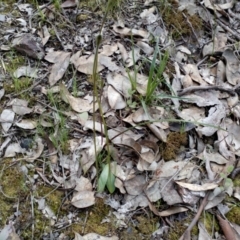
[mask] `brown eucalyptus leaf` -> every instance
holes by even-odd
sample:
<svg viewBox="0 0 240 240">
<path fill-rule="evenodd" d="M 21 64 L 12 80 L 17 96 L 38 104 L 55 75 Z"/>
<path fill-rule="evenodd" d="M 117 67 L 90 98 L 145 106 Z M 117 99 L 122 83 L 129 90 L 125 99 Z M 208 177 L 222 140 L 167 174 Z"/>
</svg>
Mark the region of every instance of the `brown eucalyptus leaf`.
<svg viewBox="0 0 240 240">
<path fill-rule="evenodd" d="M 50 86 L 53 86 L 58 81 L 62 78 L 68 67 L 69 66 L 70 58 L 71 53 L 67 52 L 58 51 L 56 52 L 52 52 L 47 54 L 45 58 L 47 61 L 54 63 L 54 64 L 52 67 L 51 72 L 49 78 L 49 82 Z"/>
<path fill-rule="evenodd" d="M 75 192 L 71 201 L 71 204 L 76 207 L 79 208 L 85 208 L 91 206 L 95 204 L 95 201 L 94 192 L 90 191 L 78 191 L 80 192 Z"/>
</svg>

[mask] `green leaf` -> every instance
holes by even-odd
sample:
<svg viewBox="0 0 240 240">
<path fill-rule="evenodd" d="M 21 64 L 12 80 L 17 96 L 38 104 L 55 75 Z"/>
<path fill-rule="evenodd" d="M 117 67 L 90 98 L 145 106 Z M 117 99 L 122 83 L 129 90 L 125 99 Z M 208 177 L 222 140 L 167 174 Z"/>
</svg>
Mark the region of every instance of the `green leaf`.
<svg viewBox="0 0 240 240">
<path fill-rule="evenodd" d="M 109 176 L 109 164 L 106 164 L 103 168 L 103 169 L 99 177 L 98 182 L 98 192 L 103 192 L 107 183 Z"/>
<path fill-rule="evenodd" d="M 226 174 L 222 173 L 220 173 L 220 177 L 222 178 L 226 178 Z"/>
<path fill-rule="evenodd" d="M 233 171 L 234 167 L 233 165 L 229 165 L 227 168 L 227 173 L 229 174 Z"/>
<path fill-rule="evenodd" d="M 115 177 L 113 173 L 111 172 L 110 171 L 107 181 L 107 187 L 110 193 L 113 193 L 115 190 Z"/>
<path fill-rule="evenodd" d="M 224 187 L 227 188 L 233 186 L 233 184 L 232 179 L 228 178 L 225 179 Z"/>
</svg>

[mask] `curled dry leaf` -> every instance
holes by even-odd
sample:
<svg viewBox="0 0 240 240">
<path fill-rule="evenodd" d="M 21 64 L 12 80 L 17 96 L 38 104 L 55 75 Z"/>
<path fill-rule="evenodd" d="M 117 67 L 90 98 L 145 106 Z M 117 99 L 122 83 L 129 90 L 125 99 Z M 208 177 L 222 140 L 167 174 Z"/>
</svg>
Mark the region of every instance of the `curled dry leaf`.
<svg viewBox="0 0 240 240">
<path fill-rule="evenodd" d="M 182 187 L 186 188 L 193 191 L 205 191 L 214 189 L 219 185 L 216 183 L 206 183 L 201 185 L 195 184 L 187 183 L 176 181 L 176 183 Z"/>
<path fill-rule="evenodd" d="M 38 30 L 38 34 L 41 38 L 43 46 L 46 44 L 51 36 L 46 25 L 45 24 L 39 32 Z"/>
<path fill-rule="evenodd" d="M 174 214 L 188 211 L 188 208 L 182 207 L 170 207 L 169 209 L 159 212 L 155 207 L 155 206 L 150 203 L 149 206 L 149 207 L 154 214 L 161 217 L 165 217 L 170 216 Z"/>
<path fill-rule="evenodd" d="M 140 158 L 145 161 L 149 163 L 153 163 L 154 161 L 158 161 L 160 157 L 159 152 L 159 146 L 155 143 L 151 141 L 145 140 L 143 140 L 138 143 L 142 146 L 141 147 Z"/>
<path fill-rule="evenodd" d="M 167 122 L 156 121 L 157 120 L 159 120 L 164 117 L 164 109 L 160 107 L 147 107 L 145 111 L 143 108 L 140 108 L 133 113 L 128 116 L 124 119 L 123 119 L 124 121 L 129 123 L 134 126 L 137 125 L 134 123 L 138 123 L 146 121 L 155 121 L 153 124 L 154 125 L 159 128 L 163 129 L 167 129 L 169 127 Z M 147 126 L 150 128 L 151 130 L 151 126 Z M 150 125 L 152 125 L 151 123 Z"/>
<path fill-rule="evenodd" d="M 15 233 L 15 229 L 12 222 L 11 222 L 7 225 L 6 225 L 1 229 L 0 234 L 0 239 L 3 240 L 20 240 L 19 236 Z"/>
<path fill-rule="evenodd" d="M 149 55 L 153 54 L 154 50 L 152 47 L 151 47 L 146 43 L 142 41 L 138 41 L 137 44 L 138 47 L 145 53 L 149 56 Z"/>
<path fill-rule="evenodd" d="M 115 181 L 114 186 L 115 184 L 115 187 L 119 189 L 119 190 L 122 194 L 126 194 L 126 190 L 125 189 L 123 183 L 120 179 L 116 178 Z"/>
<path fill-rule="evenodd" d="M 147 124 L 148 127 L 157 138 L 163 142 L 167 142 L 167 136 L 166 132 L 162 129 L 157 127 L 156 124 Z"/>
<path fill-rule="evenodd" d="M 197 69 L 196 65 L 190 64 L 186 64 L 188 65 L 184 65 L 183 67 L 187 75 L 188 74 L 192 79 L 192 80 L 200 84 L 201 85 L 206 85 L 206 83 L 202 78 L 199 73 L 198 68 Z"/>
<path fill-rule="evenodd" d="M 37 122 L 33 120 L 29 119 L 24 119 L 14 124 L 20 128 L 25 129 L 35 129 L 37 126 Z"/>
</svg>

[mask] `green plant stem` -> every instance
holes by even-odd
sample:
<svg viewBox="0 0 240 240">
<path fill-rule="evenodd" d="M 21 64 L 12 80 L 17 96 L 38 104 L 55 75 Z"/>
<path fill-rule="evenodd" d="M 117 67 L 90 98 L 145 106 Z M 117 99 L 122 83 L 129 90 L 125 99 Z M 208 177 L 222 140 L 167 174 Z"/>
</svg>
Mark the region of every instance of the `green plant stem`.
<svg viewBox="0 0 240 240">
<path fill-rule="evenodd" d="M 94 142 L 94 148 L 96 159 L 96 163 L 97 173 L 99 169 L 99 165 L 97 159 L 97 152 L 96 133 L 96 105 L 95 105 L 97 100 L 97 102 L 104 127 L 104 133 L 106 138 L 107 156 L 107 163 L 110 164 L 111 155 L 110 154 L 110 149 L 109 144 L 110 146 L 109 139 L 107 133 L 107 128 L 106 123 L 104 118 L 100 99 L 98 95 L 98 85 L 97 87 L 98 77 L 97 71 L 98 63 L 98 53 L 100 45 L 102 41 L 102 31 L 107 18 L 107 16 L 109 12 L 111 4 L 114 0 L 109 0 L 108 2 L 106 11 L 103 18 L 102 23 L 100 27 L 100 34 L 97 36 L 96 41 L 96 46 L 94 59 L 93 70 L 93 122 Z M 110 172 L 110 167 L 109 170 Z"/>
</svg>

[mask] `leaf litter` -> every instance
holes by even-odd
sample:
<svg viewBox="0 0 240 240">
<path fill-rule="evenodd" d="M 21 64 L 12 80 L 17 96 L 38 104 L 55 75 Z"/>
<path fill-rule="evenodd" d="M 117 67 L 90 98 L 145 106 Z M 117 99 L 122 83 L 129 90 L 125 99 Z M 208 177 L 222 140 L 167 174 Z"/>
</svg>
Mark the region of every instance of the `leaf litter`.
<svg viewBox="0 0 240 240">
<path fill-rule="evenodd" d="M 95 39 L 99 33 L 99 22 L 94 16 L 102 17 L 105 10 L 101 1 L 97 1 L 98 7 L 97 12 L 84 10 L 84 5 L 68 0 L 60 4 L 61 12 L 52 3 L 40 5 L 37 11 L 34 4 L 14 4 L 17 18 L 8 11 L 8 3 L 4 5 L 0 20 L 3 24 L 1 46 L 2 54 L 0 71 L 1 127 L 0 149 L 2 166 L 2 177 L 10 169 L 25 169 L 26 189 L 36 191 L 28 200 L 32 206 L 37 203 L 42 215 L 50 221 L 50 232 L 43 228 L 44 238 L 51 237 L 58 239 L 129 239 L 121 229 L 128 229 L 129 219 L 134 220 L 140 239 L 190 239 L 198 235 L 198 239 L 239 239 L 239 206 L 236 212 L 236 218 L 232 217 L 232 209 L 239 205 L 239 159 L 240 154 L 239 123 L 239 86 L 240 82 L 239 35 L 239 4 L 232 1 L 203 1 L 200 5 L 193 1 L 164 2 L 144 1 L 141 6 L 123 0 L 115 11 L 123 11 L 122 16 L 111 21 L 107 20 L 102 33 L 103 39 L 98 53 L 97 80 L 98 100 L 93 97 L 92 77 L 96 53 Z M 85 231 L 89 211 L 97 205 L 98 199 L 102 199 L 105 207 L 111 207 L 104 221 L 117 223 L 113 231 L 103 232 L 94 229 Z M 25 234 L 39 237 L 35 231 L 25 233 L 18 225 L 24 214 L 15 210 L 14 203 L 0 226 L 2 239 Z M 45 185 L 51 186 L 53 192 L 63 191 L 67 196 L 59 200 L 58 209 L 54 209 L 47 197 L 51 191 L 42 196 L 37 193 L 38 188 Z M 138 215 L 153 214 L 157 219 L 151 232 L 141 232 Z M 155 59 L 156 41 L 161 57 L 166 51 L 170 56 L 162 76 L 155 75 L 164 59 Z M 177 233 L 175 226 L 178 220 L 185 221 L 190 216 L 187 226 Z M 3 183 L 0 188 L 6 198 L 11 197 L 10 186 Z M 217 219 L 217 226 L 203 218 L 203 211 Z M 81 208 L 86 210 L 86 222 L 81 224 L 78 215 Z M 37 18 L 42 13 L 46 19 L 46 25 L 37 25 Z M 76 223 L 80 224 L 82 230 L 64 231 Z M 153 86 L 154 81 L 158 81 L 154 93 L 149 96 L 149 87 Z M 104 161 L 107 150 L 111 152 L 111 164 Z M 178 20 L 178 26 L 173 18 L 185 19 L 183 24 Z M 103 215 L 97 226 L 104 226 Z M 18 204 L 23 193 L 17 196 Z M 59 215 L 63 208 L 68 209 Z M 184 133 L 187 141 L 182 140 Z M 172 16 L 167 15 L 172 10 Z M 20 55 L 23 61 L 17 59 Z M 198 21 L 202 24 L 194 25 Z M 30 215 L 34 216 L 33 209 Z"/>
</svg>

